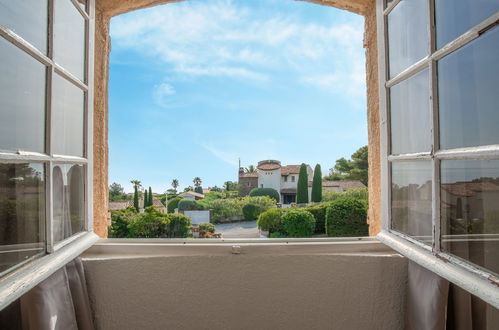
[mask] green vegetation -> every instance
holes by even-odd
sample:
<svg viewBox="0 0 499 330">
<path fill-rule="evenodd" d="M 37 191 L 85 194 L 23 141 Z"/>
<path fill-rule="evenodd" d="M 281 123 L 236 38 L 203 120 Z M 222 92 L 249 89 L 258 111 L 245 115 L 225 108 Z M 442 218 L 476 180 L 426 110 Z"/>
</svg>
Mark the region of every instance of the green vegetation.
<svg viewBox="0 0 499 330">
<path fill-rule="evenodd" d="M 259 206 L 252 204 L 247 204 L 242 207 L 243 216 L 245 220 L 249 221 L 256 220 L 259 215 L 262 211 L 259 207 Z"/>
<path fill-rule="evenodd" d="M 314 217 L 316 222 L 315 227 L 315 233 L 318 234 L 325 234 L 325 220 L 327 207 L 331 204 L 327 203 L 322 203 L 324 204 L 315 205 L 304 208 L 307 211 L 311 213 Z"/>
<path fill-rule="evenodd" d="M 302 163 L 300 168 L 298 181 L 297 186 L 296 203 L 299 204 L 305 204 L 309 202 L 308 193 L 308 178 L 307 167 L 306 165 Z"/>
<path fill-rule="evenodd" d="M 109 201 L 113 202 L 120 201 L 124 201 L 127 199 L 127 195 L 125 194 L 124 189 L 121 185 L 115 182 L 113 182 L 109 187 Z"/>
<path fill-rule="evenodd" d="M 203 188 L 200 186 L 196 186 L 194 190 L 196 193 L 203 194 Z"/>
<path fill-rule="evenodd" d="M 208 223 L 207 222 L 199 224 L 199 234 L 204 236 L 208 234 L 212 234 L 215 233 L 215 227 L 212 223 Z"/>
<path fill-rule="evenodd" d="M 180 197 L 176 197 L 172 199 L 170 199 L 168 200 L 167 205 L 167 212 L 170 213 L 174 213 L 176 208 L 178 208 L 178 206 L 179 202 L 183 199 Z"/>
<path fill-rule="evenodd" d="M 251 190 L 249 194 L 250 197 L 263 196 L 269 196 L 267 197 L 272 198 L 277 202 L 281 201 L 280 200 L 280 195 L 278 191 L 274 189 L 270 188 L 255 188 Z"/>
<path fill-rule="evenodd" d="M 313 215 L 309 212 L 303 209 L 291 209 L 282 216 L 282 227 L 289 237 L 311 237 L 315 230 L 315 219 Z"/>
<path fill-rule="evenodd" d="M 147 188 L 144 192 L 144 200 L 143 205 L 144 209 L 149 206 L 150 206 L 149 203 L 148 193 Z"/>
<path fill-rule="evenodd" d="M 259 215 L 257 223 L 259 228 L 270 232 L 270 234 L 277 233 L 282 230 L 282 217 L 286 210 L 281 208 L 273 208 L 263 212 Z"/>
<path fill-rule="evenodd" d="M 322 199 L 322 174 L 320 164 L 315 165 L 314 173 L 312 186 L 311 201 L 313 202 L 320 203 Z"/>
<path fill-rule="evenodd" d="M 179 211 L 185 211 L 198 210 L 202 210 L 205 208 L 201 204 L 194 200 L 189 200 L 183 199 L 179 201 L 178 206 Z"/>
<path fill-rule="evenodd" d="M 148 201 L 148 206 L 153 206 L 153 196 L 151 187 L 149 185 Z"/>
<path fill-rule="evenodd" d="M 216 198 L 219 193 L 214 193 L 208 199 L 206 198 L 198 202 L 203 205 L 205 209 L 209 209 L 212 210 L 212 222 L 216 223 L 233 218 L 235 220 L 243 218 L 250 220 L 256 219 L 259 214 L 275 206 L 275 201 L 267 196 L 260 196 L 240 198 Z M 249 204 L 254 205 L 246 208 L 248 218 L 244 215 L 243 208 Z M 253 216 L 253 212 L 256 212 L 256 216 Z M 255 211 L 249 211 L 254 209 Z"/>
<path fill-rule="evenodd" d="M 134 207 L 137 212 L 139 211 L 139 199 L 138 188 L 136 185 L 134 188 L 134 192 L 133 203 Z"/>
<path fill-rule="evenodd" d="M 366 188 L 361 188 L 357 189 L 353 189 L 345 191 L 328 191 L 324 192 L 323 197 L 323 202 L 331 202 L 338 199 L 347 198 L 352 198 L 364 201 L 367 205 L 368 201 L 368 189 Z"/>
<path fill-rule="evenodd" d="M 367 204 L 361 200 L 348 197 L 333 201 L 327 209 L 326 214 L 326 234 L 330 237 L 345 237 L 366 236 L 368 235 L 367 212 Z"/>
<path fill-rule="evenodd" d="M 345 179 L 350 180 L 358 180 L 367 186 L 368 184 L 368 148 L 369 147 L 365 146 L 360 148 L 351 155 L 351 160 L 347 160 L 343 158 L 338 159 L 334 167 L 330 169 L 330 175 L 324 178 L 327 180 L 341 180 Z"/>
</svg>

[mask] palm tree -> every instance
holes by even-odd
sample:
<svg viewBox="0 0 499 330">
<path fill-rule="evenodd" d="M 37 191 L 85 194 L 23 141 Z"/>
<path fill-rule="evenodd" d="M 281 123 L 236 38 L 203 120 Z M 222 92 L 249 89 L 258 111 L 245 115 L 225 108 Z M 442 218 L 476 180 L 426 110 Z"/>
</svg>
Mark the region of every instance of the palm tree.
<svg viewBox="0 0 499 330">
<path fill-rule="evenodd" d="M 171 185 L 174 189 L 176 193 L 177 190 L 178 185 L 179 187 L 179 183 L 178 179 L 173 179 Z"/>
<path fill-rule="evenodd" d="M 195 177 L 193 180 L 194 186 L 197 187 L 201 186 L 202 182 L 201 178 L 199 177 Z"/>
<path fill-rule="evenodd" d="M 245 167 L 245 172 L 248 173 L 256 173 L 256 167 L 255 169 L 254 165 L 249 165 L 246 169 Z"/>
<path fill-rule="evenodd" d="M 132 180 L 130 181 L 133 185 L 135 189 L 135 186 L 139 191 L 142 186 L 141 185 L 141 181 L 137 180 Z"/>
</svg>

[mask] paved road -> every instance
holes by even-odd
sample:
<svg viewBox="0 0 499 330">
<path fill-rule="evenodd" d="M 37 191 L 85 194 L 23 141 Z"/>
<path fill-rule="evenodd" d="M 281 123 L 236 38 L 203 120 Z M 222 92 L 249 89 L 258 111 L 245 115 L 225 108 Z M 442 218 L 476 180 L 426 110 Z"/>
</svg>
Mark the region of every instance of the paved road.
<svg viewBox="0 0 499 330">
<path fill-rule="evenodd" d="M 260 238 L 259 232 L 256 221 L 252 221 L 248 222 L 241 222 L 222 224 L 215 224 L 216 233 L 222 233 L 222 238 Z"/>
</svg>

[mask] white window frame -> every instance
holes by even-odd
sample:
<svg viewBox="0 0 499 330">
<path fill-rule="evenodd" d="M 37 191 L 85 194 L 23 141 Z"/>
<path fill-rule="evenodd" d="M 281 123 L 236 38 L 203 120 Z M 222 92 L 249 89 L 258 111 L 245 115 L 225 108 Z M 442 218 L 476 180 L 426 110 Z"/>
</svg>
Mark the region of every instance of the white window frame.
<svg viewBox="0 0 499 330">
<path fill-rule="evenodd" d="M 435 0 L 415 0 L 419 1 L 427 1 L 427 14 L 429 18 L 429 55 L 415 63 L 391 79 L 388 74 L 388 31 L 387 27 L 388 15 L 402 0 L 394 0 L 387 5 L 385 0 L 376 0 L 378 62 L 379 88 L 381 172 L 381 187 L 382 205 L 381 209 L 382 225 L 382 231 L 377 238 L 408 258 L 484 300 L 484 301 L 499 309 L 499 280 L 496 275 L 451 254 L 441 251 L 440 246 L 440 161 L 447 159 L 499 159 L 499 145 L 472 147 L 444 150 L 439 150 L 438 113 L 438 104 L 437 93 L 437 74 L 436 65 L 438 60 L 476 39 L 484 32 L 496 25 L 499 19 L 499 11 L 470 29 L 466 32 L 439 49 L 435 49 L 435 15 L 434 10 Z M 391 173 L 390 166 L 393 161 L 417 161 L 422 160 L 432 161 L 432 246 L 424 244 L 410 236 L 391 229 Z M 395 155 L 391 155 L 390 142 L 389 88 L 421 71 L 429 67 L 430 109 L 433 113 L 430 117 L 432 147 L 431 152 Z"/>
<path fill-rule="evenodd" d="M 45 228 L 41 228 L 45 233 L 45 248 L 44 255 L 32 258 L 13 266 L 6 275 L 0 278 L 0 310 L 7 306 L 42 281 L 94 244 L 99 239 L 93 231 L 93 109 L 94 63 L 95 9 L 95 0 L 87 0 L 86 10 L 80 7 L 77 0 L 69 0 L 85 20 L 85 63 L 83 81 L 76 77 L 55 61 L 53 57 L 55 2 L 64 0 L 48 0 L 47 56 L 10 29 L 0 24 L 0 37 L 11 43 L 46 67 L 46 98 L 45 111 L 46 115 L 45 130 L 45 152 L 0 152 L 0 163 L 25 163 L 34 162 L 43 163 L 45 170 Z M 52 83 L 55 73 L 80 89 L 84 92 L 84 150 L 83 157 L 63 156 L 54 154 L 51 149 L 51 124 L 52 98 L 57 96 L 52 94 Z M 84 208 L 85 230 L 70 237 L 60 242 L 55 243 L 53 237 L 53 223 L 52 219 L 53 205 L 52 171 L 55 165 L 64 163 L 83 165 L 85 169 Z"/>
</svg>

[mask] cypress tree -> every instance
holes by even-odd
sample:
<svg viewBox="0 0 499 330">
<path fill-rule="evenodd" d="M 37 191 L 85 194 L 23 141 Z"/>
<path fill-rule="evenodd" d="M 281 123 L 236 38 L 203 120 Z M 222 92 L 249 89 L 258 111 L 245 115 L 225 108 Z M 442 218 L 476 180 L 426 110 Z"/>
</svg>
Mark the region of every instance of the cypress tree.
<svg viewBox="0 0 499 330">
<path fill-rule="evenodd" d="M 308 203 L 309 199 L 308 198 L 308 179 L 307 166 L 303 163 L 302 162 L 300 169 L 297 187 L 296 203 L 299 204 L 303 204 Z"/>
<path fill-rule="evenodd" d="M 134 207 L 135 208 L 138 213 L 139 211 L 139 201 L 138 190 L 137 186 L 134 186 L 134 197 L 133 201 Z"/>
<path fill-rule="evenodd" d="M 149 192 L 148 196 L 149 196 L 148 206 L 152 206 L 153 204 L 153 199 L 152 190 L 150 186 L 149 187 Z"/>
<path fill-rule="evenodd" d="M 148 193 L 147 189 L 145 189 L 144 194 L 143 205 L 144 209 L 150 205 L 148 205 L 149 201 L 148 197 Z"/>
<path fill-rule="evenodd" d="M 322 176 L 320 164 L 315 165 L 314 173 L 312 186 L 311 201 L 314 202 L 321 202 L 322 198 Z"/>
</svg>

